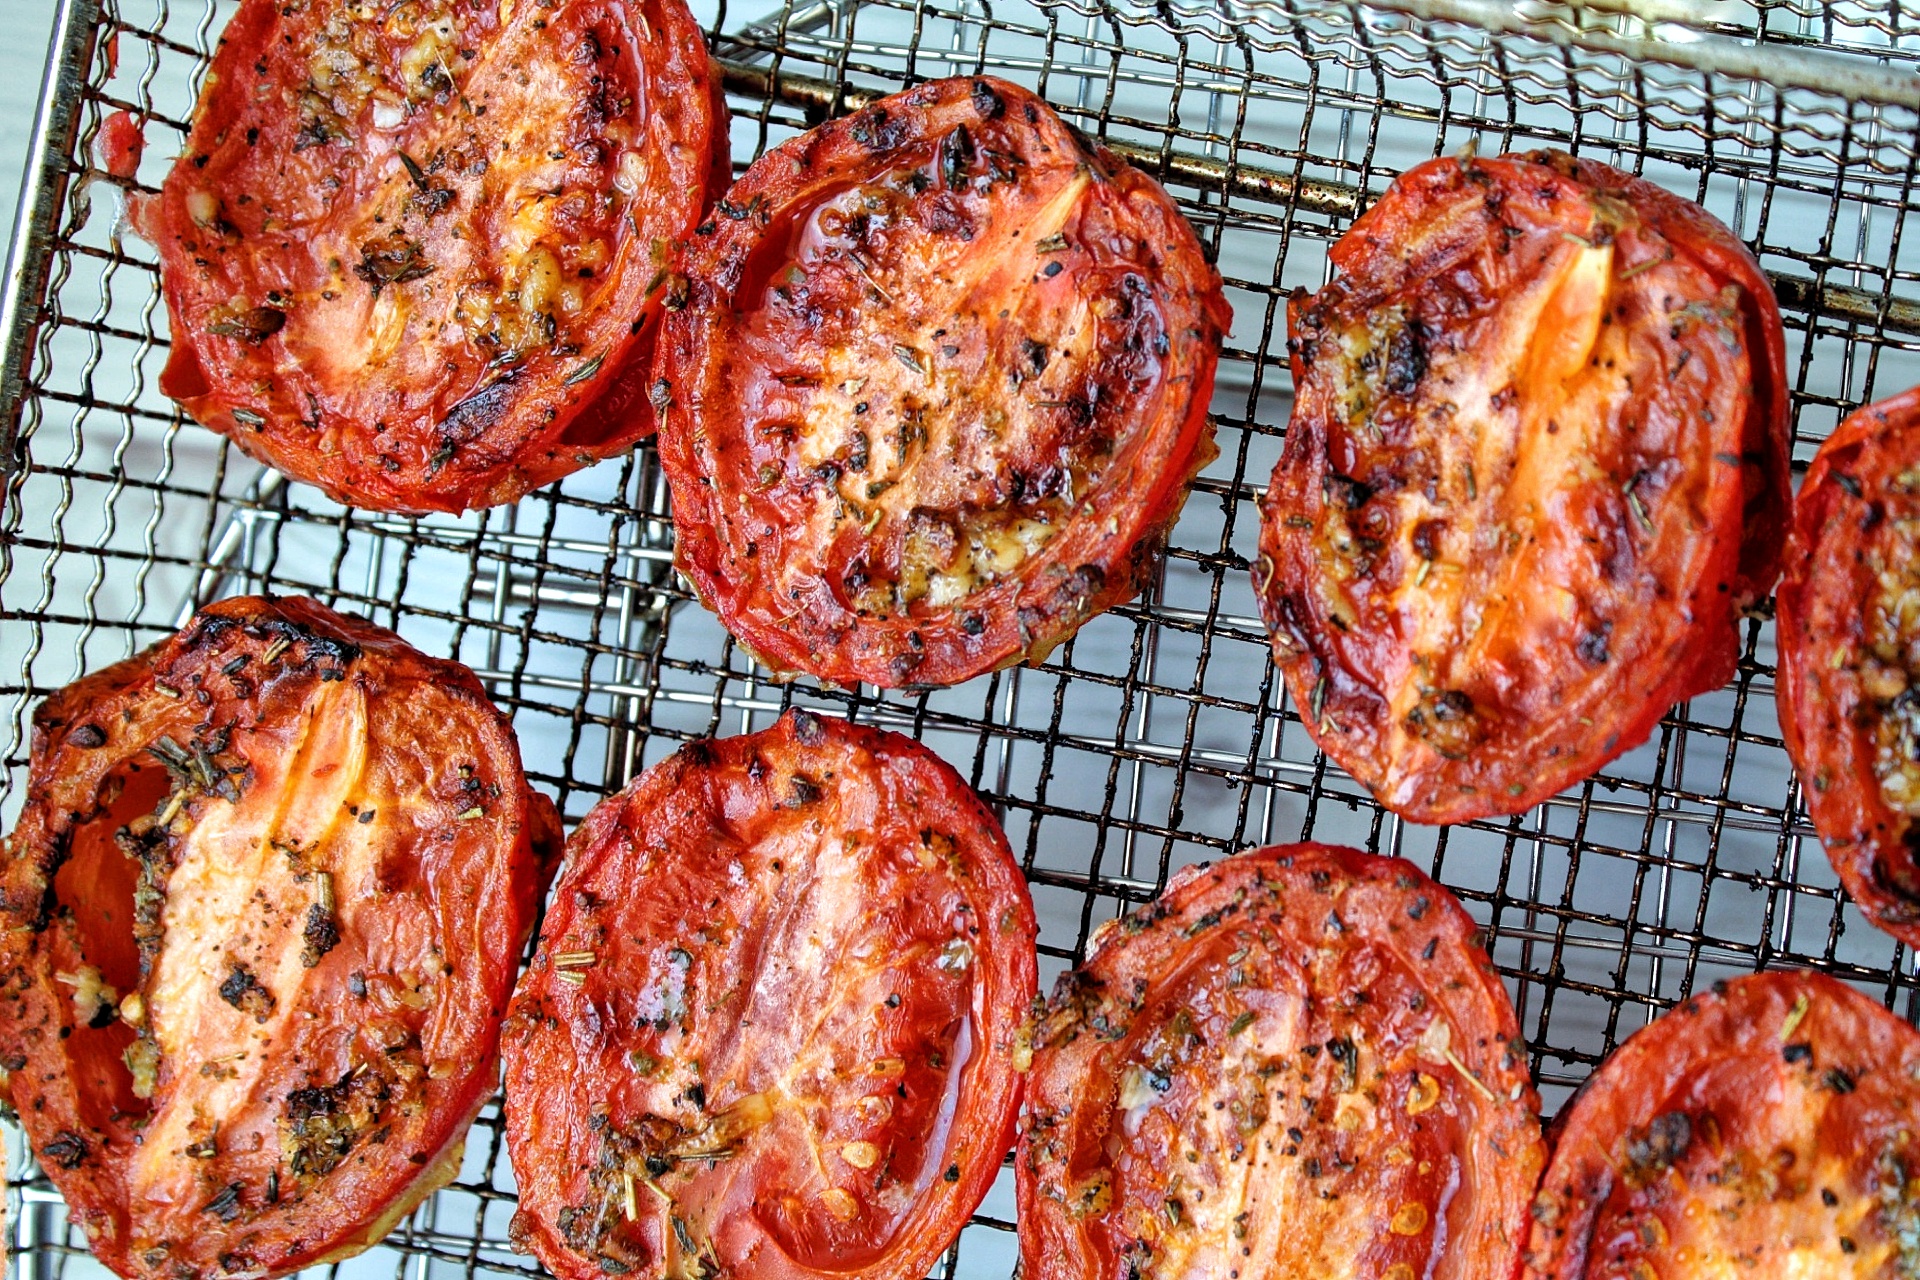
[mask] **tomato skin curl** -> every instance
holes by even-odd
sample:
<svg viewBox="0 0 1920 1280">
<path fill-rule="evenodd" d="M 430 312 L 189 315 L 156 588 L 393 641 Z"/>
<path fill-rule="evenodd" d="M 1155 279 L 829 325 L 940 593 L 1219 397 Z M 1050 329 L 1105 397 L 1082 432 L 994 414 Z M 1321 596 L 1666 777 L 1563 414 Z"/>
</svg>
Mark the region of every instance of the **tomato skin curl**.
<svg viewBox="0 0 1920 1280">
<path fill-rule="evenodd" d="M 1777 594 L 1779 658 L 1778 700 L 1784 740 L 1804 784 L 1805 804 L 1837 873 L 1870 922 L 1911 946 L 1920 946 L 1920 388 L 1856 410 L 1821 447 L 1800 489 L 1784 575 Z"/>
<path fill-rule="evenodd" d="M 915 1280 L 928 1274 L 989 1188 L 1013 1139 L 1036 971 L 1032 904 L 998 822 L 951 768 L 911 738 L 793 710 L 764 732 L 689 744 L 595 808 L 574 833 L 533 963 L 520 981 L 505 1032 L 506 1136 L 521 1194 L 510 1235 L 562 1280 L 589 1280 L 609 1274 L 726 1275 L 743 1280 Z"/>
<path fill-rule="evenodd" d="M 1133 1274 L 1188 1280 L 1240 1273 L 1242 1280 L 1286 1280 L 1298 1276 L 1511 1280 L 1517 1271 L 1530 1201 L 1546 1154 L 1514 1010 L 1456 899 L 1407 862 L 1328 845 L 1269 846 L 1179 873 L 1159 899 L 1099 928 L 1080 967 L 1062 978 L 1037 1021 L 1017 1165 L 1022 1271 L 1031 1280 L 1124 1280 Z"/>
<path fill-rule="evenodd" d="M 1771 971 L 1716 983 L 1632 1035 L 1603 1062 L 1555 1121 L 1551 1160 L 1533 1208 L 1526 1280 L 1625 1280 L 1651 1274 L 1666 1280 L 1707 1280 L 1728 1275 L 1816 1276 L 1847 1280 L 1908 1274 L 1920 1260 L 1914 1241 L 1920 1201 L 1914 1134 L 1920 1094 L 1920 1032 L 1839 980 L 1815 972 Z"/>
<path fill-rule="evenodd" d="M 988 76 L 924 83 L 783 143 L 756 160 L 723 200 L 687 255 L 687 306 L 668 315 L 656 363 L 661 462 L 672 489 L 677 565 L 738 641 L 777 673 L 888 687 L 941 687 L 1020 662 L 1038 663 L 1090 617 L 1134 597 L 1151 578 L 1193 476 L 1216 455 L 1208 409 L 1221 336 L 1232 320 L 1219 276 L 1170 197 L 1150 178 L 1082 138 L 1031 92 Z"/>
<path fill-rule="evenodd" d="M 1580 781 L 1644 740 L 1672 704 L 1724 684 L 1736 667 L 1741 611 L 1765 596 L 1776 578 L 1789 506 L 1784 338 L 1771 286 L 1746 248 L 1700 207 L 1598 163 L 1542 152 L 1489 159 L 1437 159 L 1406 172 L 1330 251 L 1336 277 L 1316 295 L 1297 290 L 1289 304 L 1289 348 L 1297 394 L 1282 455 L 1264 499 L 1255 585 L 1278 664 L 1315 743 L 1398 815 L 1443 824 L 1520 812 Z"/>
<path fill-rule="evenodd" d="M 497 1086 L 499 1027 L 561 830 L 552 803 L 528 788 L 510 725 L 466 667 L 422 655 L 392 633 L 302 598 L 238 597 L 203 608 L 180 633 L 54 693 L 36 710 L 25 808 L 0 850 L 0 1037 L 10 1097 L 36 1153 L 101 1262 L 129 1279 L 283 1274 L 352 1255 L 378 1241 L 412 1206 L 456 1174 L 468 1123 Z"/>
<path fill-rule="evenodd" d="M 623 455 L 654 427 L 645 381 L 675 251 L 731 177 L 725 96 L 685 0 L 584 0 L 519 6 L 476 0 L 366 7 L 350 0 L 243 0 L 223 32 L 183 150 L 158 194 L 132 202 L 133 226 L 159 250 L 171 345 L 159 386 L 190 415 L 255 458 L 348 504 L 383 512 L 457 512 L 503 504 L 600 460 Z"/>
</svg>

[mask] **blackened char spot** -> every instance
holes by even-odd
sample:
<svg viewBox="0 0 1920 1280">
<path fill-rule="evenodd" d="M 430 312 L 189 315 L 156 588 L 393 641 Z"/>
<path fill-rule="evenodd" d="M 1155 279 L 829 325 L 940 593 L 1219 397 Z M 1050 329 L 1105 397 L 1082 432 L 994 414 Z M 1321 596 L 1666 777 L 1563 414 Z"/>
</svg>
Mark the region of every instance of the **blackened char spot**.
<svg viewBox="0 0 1920 1280">
<path fill-rule="evenodd" d="M 226 314 L 208 325 L 207 330 L 210 335 L 233 338 L 257 345 L 281 330 L 284 326 L 287 318 L 285 313 L 277 308 L 261 306 L 250 308 L 242 308 Z"/>
<path fill-rule="evenodd" d="M 1440 541 L 1444 534 L 1447 526 L 1445 520 L 1430 519 L 1417 522 L 1410 535 L 1411 548 L 1422 560 L 1434 560 L 1440 555 Z"/>
<path fill-rule="evenodd" d="M 890 118 L 886 108 L 874 106 L 856 115 L 850 126 L 850 131 L 855 140 L 870 151 L 881 152 L 890 150 L 900 145 L 908 131 L 908 121 Z"/>
<path fill-rule="evenodd" d="M 318 903 L 310 904 L 303 932 L 304 945 L 301 957 L 303 967 L 314 968 L 326 954 L 339 944 L 341 937 L 337 922 L 333 914 Z"/>
<path fill-rule="evenodd" d="M 432 218 L 444 212 L 457 199 L 455 191 L 443 186 L 433 186 L 409 197 L 409 205 L 425 217 Z"/>
<path fill-rule="evenodd" d="M 423 277 L 433 272 L 435 266 L 426 260 L 421 244 L 396 229 L 385 238 L 361 244 L 361 260 L 352 268 L 353 274 L 368 284 L 372 293 L 377 296 L 385 285 L 406 283 Z"/>
<path fill-rule="evenodd" d="M 970 242 L 975 237 L 977 229 L 975 219 L 965 206 L 962 198 L 950 191 L 939 193 L 926 206 L 922 219 L 929 232 L 942 238 Z M 963 185 L 963 181 L 948 184 L 957 188 Z"/>
<path fill-rule="evenodd" d="M 596 1216 L 591 1207 L 569 1205 L 561 1209 L 556 1220 L 563 1240 L 576 1252 L 590 1253 L 599 1241 L 595 1231 Z"/>
<path fill-rule="evenodd" d="M 1104 589 L 1106 582 L 1105 571 L 1099 566 L 1092 563 L 1075 569 L 1062 580 L 1059 594 L 1066 598 L 1067 607 L 1077 610 L 1085 608 L 1087 601 Z"/>
<path fill-rule="evenodd" d="M 1329 473 L 1323 480 L 1323 492 L 1328 502 L 1347 510 L 1356 510 L 1365 505 L 1373 493 L 1373 489 L 1368 485 L 1352 477 L 1336 473 Z"/>
<path fill-rule="evenodd" d="M 795 709 L 789 713 L 791 719 L 793 735 L 796 741 L 807 746 L 820 746 L 825 740 L 824 727 L 819 717 L 805 710 Z"/>
<path fill-rule="evenodd" d="M 1611 621 L 1602 620 L 1597 622 L 1594 627 L 1583 634 L 1577 642 L 1577 654 L 1585 661 L 1592 664 L 1602 664 L 1608 661 L 1610 636 L 1613 626 Z"/>
<path fill-rule="evenodd" d="M 228 976 L 219 987 L 219 995 L 235 1009 L 250 1015 L 259 1023 L 265 1023 L 273 1013 L 277 1003 L 274 996 L 259 981 L 247 966 L 235 963 Z"/>
<path fill-rule="evenodd" d="M 1471 696 L 1461 689 L 1426 690 L 1416 705 L 1408 711 L 1403 722 L 1409 733 L 1449 759 L 1464 759 L 1485 732 Z"/>
<path fill-rule="evenodd" d="M 312 1086 L 295 1089 L 288 1094 L 287 1103 L 289 1118 L 296 1122 L 322 1117 L 329 1117 L 340 1111 L 352 1092 L 352 1072 L 348 1071 L 333 1085 Z"/>
<path fill-rule="evenodd" d="M 1646 1127 L 1631 1130 L 1628 1135 L 1625 1151 L 1630 1173 L 1642 1176 L 1666 1170 L 1685 1156 L 1691 1143 L 1691 1121 L 1684 1112 L 1675 1111 L 1656 1116 Z"/>
<path fill-rule="evenodd" d="M 1871 872 L 1874 882 L 1894 900 L 1882 906 L 1879 914 L 1884 919 L 1896 921 L 1920 920 L 1920 869 L 1912 859 L 1878 858 L 1872 863 Z M 1909 824 L 1902 843 L 1920 859 L 1920 821 Z"/>
<path fill-rule="evenodd" d="M 305 119 L 300 129 L 296 132 L 292 149 L 296 154 L 311 148 L 324 145 L 338 136 L 330 130 L 324 121 L 316 117 Z"/>
<path fill-rule="evenodd" d="M 78 726 L 68 733 L 66 741 L 69 745 L 84 749 L 92 749 L 104 746 L 107 736 L 98 724 L 87 723 Z"/>
<path fill-rule="evenodd" d="M 87 1159 L 88 1145 L 82 1136 L 70 1130 L 62 1130 L 39 1150 L 42 1163 L 50 1162 L 65 1170 L 75 1169 Z"/>
<path fill-rule="evenodd" d="M 1005 112 L 1005 102 L 995 90 L 985 82 L 976 80 L 971 87 L 971 99 L 976 113 L 984 119 L 991 120 L 1000 118 Z"/>
<path fill-rule="evenodd" d="M 244 1188 L 238 1181 L 226 1185 L 209 1201 L 202 1207 L 202 1211 L 213 1214 L 223 1222 L 232 1222 L 238 1217 L 241 1210 L 241 1194 Z"/>
<path fill-rule="evenodd" d="M 236 628 L 243 625 L 238 619 L 214 614 L 197 614 L 180 641 L 181 648 L 188 653 L 215 647 Z"/>
<path fill-rule="evenodd" d="M 271 614 L 249 617 L 244 624 L 245 635 L 265 642 L 274 650 L 276 666 L 301 666 L 324 660 L 343 668 L 357 660 L 361 651 L 356 644 L 306 627 Z M 212 615 L 198 615 L 182 638 L 182 644 L 189 649 L 212 647 L 233 627 L 240 624 L 235 620 Z"/>
<path fill-rule="evenodd" d="M 1427 369 L 1427 354 L 1423 327 L 1418 320 L 1410 319 L 1390 338 L 1385 371 L 1385 386 L 1390 393 L 1401 396 L 1409 395 L 1417 388 Z"/>
<path fill-rule="evenodd" d="M 803 808 L 816 802 L 822 794 L 821 787 L 817 782 L 803 774 L 796 772 L 789 779 L 789 796 L 783 807 L 794 809 Z"/>
<path fill-rule="evenodd" d="M 1007 500 L 1010 505 L 1017 506 L 1060 496 L 1071 481 L 1068 473 L 1063 467 L 1048 465 L 1031 472 L 1017 468 L 1012 470 L 1006 484 Z"/>
<path fill-rule="evenodd" d="M 288 1093 L 282 1141 L 291 1172 L 301 1178 L 325 1176 L 353 1151 L 365 1129 L 373 1123 L 392 1098 L 392 1083 L 378 1071 L 350 1068 L 334 1083 L 294 1089 Z"/>
<path fill-rule="evenodd" d="M 1633 543 L 1623 526 L 1602 523 L 1596 530 L 1596 536 L 1600 539 L 1604 549 L 1600 557 L 1601 570 L 1608 582 L 1621 583 L 1630 580 L 1635 571 L 1636 560 Z"/>
<path fill-rule="evenodd" d="M 445 446 L 458 446 L 476 439 L 503 421 L 511 404 L 513 387 L 521 372 L 515 369 L 503 372 L 483 387 L 454 406 L 440 424 L 439 431 Z"/>
<path fill-rule="evenodd" d="M 964 125 L 958 125 L 942 141 L 940 167 L 943 184 L 950 190 L 959 190 L 965 186 L 975 159 L 975 149 L 970 135 Z"/>
<path fill-rule="evenodd" d="M 1342 1071 L 1341 1091 L 1345 1092 L 1353 1089 L 1357 1080 L 1359 1057 L 1357 1049 L 1353 1041 L 1345 1037 L 1337 1037 L 1327 1041 L 1325 1046 L 1332 1060 L 1338 1064 Z"/>
<path fill-rule="evenodd" d="M 1308 631 L 1302 620 L 1311 615 L 1304 600 L 1299 594 L 1285 594 L 1272 599 L 1268 619 L 1268 630 L 1296 656 L 1312 651 Z"/>
</svg>

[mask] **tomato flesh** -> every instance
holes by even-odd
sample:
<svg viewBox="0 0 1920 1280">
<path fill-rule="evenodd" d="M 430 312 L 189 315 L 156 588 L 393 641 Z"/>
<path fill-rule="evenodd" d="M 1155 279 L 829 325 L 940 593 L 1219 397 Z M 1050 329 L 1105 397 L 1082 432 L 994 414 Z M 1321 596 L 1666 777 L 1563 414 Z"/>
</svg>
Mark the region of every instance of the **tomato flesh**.
<svg viewBox="0 0 1920 1280">
<path fill-rule="evenodd" d="M 1771 290 L 1749 253 L 1703 210 L 1600 164 L 1543 152 L 1488 160 L 1437 160 L 1408 171 L 1331 251 L 1337 278 L 1315 296 L 1296 291 L 1288 312 L 1297 396 L 1283 456 L 1264 500 L 1256 584 L 1276 655 L 1314 740 L 1392 810 L 1421 821 L 1446 822 L 1523 811 L 1640 743 L 1672 703 L 1721 684 L 1734 667 L 1738 610 L 1771 587 L 1786 510 L 1784 343 Z"/>
<path fill-rule="evenodd" d="M 1920 945 L 1920 388 L 1861 409 L 1846 420 L 1820 449 L 1801 489 L 1786 571 L 1778 595 L 1780 713 L 1786 743 L 1806 786 L 1805 803 L 1842 881 L 1871 921 L 1911 945 Z"/>
<path fill-rule="evenodd" d="M 575 834 L 535 960 L 518 989 L 506 1036 L 509 1143 L 522 1194 L 513 1236 L 564 1280 L 612 1274 L 923 1277 L 990 1185 L 1008 1145 L 1018 1096 L 1021 1021 L 1034 990 L 1033 912 L 999 826 L 947 766 L 910 739 L 794 712 L 769 731 L 686 748 L 596 809 Z"/>
<path fill-rule="evenodd" d="M 644 367 L 676 247 L 729 176 L 725 112 L 699 30 L 681 0 L 585 0 L 561 5 L 440 0 L 369 6 L 346 0 L 246 0 L 225 29 L 184 150 L 157 197 L 135 208 L 135 223 L 160 251 L 173 345 L 160 386 L 196 418 L 259 458 L 347 503 L 390 511 L 455 511 L 503 503 L 601 458 L 625 452 L 652 422 L 629 365 Z"/>
<path fill-rule="evenodd" d="M 1606 1060 L 1559 1120 L 1553 1154 L 1534 1212 L 1529 1274 L 1537 1280 L 1629 1280 L 1649 1274 L 1672 1280 L 1738 1275 L 1858 1278 L 1912 1274 L 1920 1264 L 1920 1082 L 1920 1032 L 1840 982 L 1815 973 L 1771 972 L 1733 980 L 1685 1003 L 1636 1034 Z"/>
<path fill-rule="evenodd" d="M 662 462 L 672 485 L 680 565 L 734 634 L 772 667 L 851 683 L 941 685 L 1047 652 L 1089 616 L 1136 593 L 1195 471 L 1215 454 L 1206 411 L 1221 332 L 1230 320 L 1218 278 L 1168 196 L 1150 179 L 1082 140 L 1033 94 L 996 79 L 933 81 L 773 148 L 731 190 L 691 254 L 689 305 L 669 318 L 658 358 Z"/>
<path fill-rule="evenodd" d="M 1513 1010 L 1453 897 L 1405 862 L 1315 844 L 1267 848 L 1181 874 L 1158 901 L 1101 929 L 1083 966 L 1062 980 L 1037 1025 L 1018 1168 L 1023 1270 L 1035 1280 L 1122 1280 L 1126 1277 L 1510 1277 L 1516 1270 L 1528 1203 L 1545 1154 Z"/>
<path fill-rule="evenodd" d="M 527 789 L 511 730 L 464 667 L 425 658 L 391 634 L 301 599 L 235 598 L 203 610 L 179 636 L 54 694 L 37 712 L 26 809 L 4 845 L 5 983 L 0 1020 L 11 1098 L 39 1158 L 103 1262 L 127 1277 L 283 1273 L 359 1251 L 454 1171 L 467 1124 L 495 1086 L 498 1029 L 559 827 L 551 804 Z"/>
</svg>

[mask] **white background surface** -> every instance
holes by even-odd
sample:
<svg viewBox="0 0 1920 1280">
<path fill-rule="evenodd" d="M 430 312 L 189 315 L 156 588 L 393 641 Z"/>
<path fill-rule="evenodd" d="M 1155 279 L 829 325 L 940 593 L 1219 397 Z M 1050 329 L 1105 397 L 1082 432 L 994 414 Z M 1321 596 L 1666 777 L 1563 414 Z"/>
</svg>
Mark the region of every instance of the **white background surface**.
<svg viewBox="0 0 1920 1280">
<path fill-rule="evenodd" d="M 42 75 L 55 0 L 0 0 L 0 224 L 10 238 Z"/>
</svg>

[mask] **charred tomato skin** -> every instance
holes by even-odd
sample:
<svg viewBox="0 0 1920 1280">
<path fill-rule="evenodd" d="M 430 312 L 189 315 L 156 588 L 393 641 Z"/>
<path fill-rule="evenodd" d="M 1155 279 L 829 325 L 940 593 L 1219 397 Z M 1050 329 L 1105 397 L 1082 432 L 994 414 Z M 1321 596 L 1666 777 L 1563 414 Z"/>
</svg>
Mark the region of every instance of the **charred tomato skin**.
<svg viewBox="0 0 1920 1280">
<path fill-rule="evenodd" d="M 251 456 L 348 504 L 396 512 L 460 511 L 504 503 L 631 446 L 653 426 L 644 384 L 674 251 L 731 176 L 724 100 L 699 28 L 681 0 L 583 0 L 513 7 L 475 0 L 384 7 L 378 18 L 355 16 L 347 0 L 244 0 L 224 31 L 182 153 L 156 197 L 134 201 L 134 225 L 159 250 L 172 342 L 160 389 Z"/>
<path fill-rule="evenodd" d="M 1764 596 L 1776 577 L 1789 507 L 1784 339 L 1771 287 L 1744 245 L 1700 207 L 1599 163 L 1543 152 L 1486 159 L 1437 159 L 1407 171 L 1330 251 L 1336 278 L 1314 296 L 1297 290 L 1289 306 L 1289 349 L 1297 395 L 1281 458 L 1264 499 L 1255 586 L 1280 669 L 1316 743 L 1394 812 L 1422 822 L 1456 822 L 1525 811 L 1643 741 L 1672 704 L 1723 684 L 1735 668 L 1740 610 Z"/>
<path fill-rule="evenodd" d="M 465 667 L 423 656 L 391 633 L 302 598 L 238 598 L 203 608 L 179 634 L 55 693 L 36 711 L 25 809 L 1 848 L 0 1038 L 11 1101 L 41 1162 L 102 1262 L 125 1277 L 286 1273 L 363 1250 L 455 1172 L 468 1123 L 497 1085 L 498 1031 L 560 829 L 551 803 L 527 788 L 510 726 Z"/>
<path fill-rule="evenodd" d="M 657 355 L 660 460 L 671 485 L 679 567 L 735 637 L 773 670 L 890 687 L 947 685 L 1021 661 L 1038 662 L 1088 618 L 1134 596 L 1151 575 L 1192 476 L 1216 454 L 1207 412 L 1221 335 L 1231 320 L 1219 277 L 1170 198 L 1155 182 L 1073 131 L 1038 97 L 1003 80 L 978 77 L 927 82 L 776 146 L 747 169 L 689 248 L 686 307 L 668 316 Z"/>
<path fill-rule="evenodd" d="M 594 809 L 574 833 L 533 962 L 519 983 L 505 1033 L 506 1137 L 522 1195 L 511 1235 L 562 1280 L 618 1274 L 723 1274 L 747 1280 L 913 1280 L 926 1274 L 990 1186 L 1012 1141 L 1036 967 L 1032 905 L 998 823 L 949 766 L 910 738 L 793 710 L 764 732 L 688 745 Z"/>
<path fill-rule="evenodd" d="M 1779 660 L 1778 700 L 1784 740 L 1803 781 L 1807 809 L 1847 890 L 1872 922 L 1909 945 L 1920 946 L 1920 388 L 1857 410 L 1819 449 L 1800 490 L 1784 576 L 1777 592 Z"/>
<path fill-rule="evenodd" d="M 1322 844 L 1268 847 L 1180 873 L 1157 901 L 1101 928 L 1083 965 L 1063 978 L 1037 1021 L 1016 1167 L 1023 1274 L 1035 1280 L 1125 1280 L 1130 1276 L 1410 1276 L 1507 1280 L 1517 1272 L 1529 1201 L 1546 1155 L 1513 1008 L 1457 900 L 1409 863 Z"/>
<path fill-rule="evenodd" d="M 1733 979 L 1683 1003 L 1627 1039 L 1583 1086 L 1555 1121 L 1551 1159 L 1532 1212 L 1527 1280 L 1598 1280 L 1652 1273 L 1669 1280 L 1732 1274 L 1856 1277 L 1908 1274 L 1920 1261 L 1914 1225 L 1920 1217 L 1920 1149 L 1914 1137 L 1920 1105 L 1920 1032 L 1835 978 L 1812 972 L 1773 971 Z"/>
</svg>

